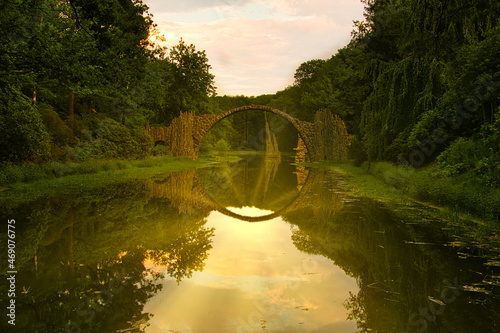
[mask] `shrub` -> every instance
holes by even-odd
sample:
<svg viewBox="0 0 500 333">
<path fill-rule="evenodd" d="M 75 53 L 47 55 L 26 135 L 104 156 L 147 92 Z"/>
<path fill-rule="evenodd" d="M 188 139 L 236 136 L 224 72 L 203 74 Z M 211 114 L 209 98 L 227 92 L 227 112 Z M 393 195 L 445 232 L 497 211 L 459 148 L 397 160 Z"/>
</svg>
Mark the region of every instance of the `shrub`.
<svg viewBox="0 0 500 333">
<path fill-rule="evenodd" d="M 349 148 L 349 157 L 353 159 L 353 165 L 357 167 L 360 167 L 367 159 L 366 153 L 363 149 L 362 142 L 358 140 L 357 136 L 354 136 L 351 141 L 351 144 Z"/>
<path fill-rule="evenodd" d="M 5 161 L 15 162 L 28 161 L 40 161 L 49 157 L 50 151 L 49 143 L 50 139 L 39 112 L 24 95 L 13 89 L 6 91 L 1 90 L 0 95 L 0 133 L 3 133 L 0 137 L 0 162 Z"/>
<path fill-rule="evenodd" d="M 67 127 L 65 123 L 61 119 L 51 106 L 45 104 L 41 104 L 39 108 L 40 108 L 42 120 L 46 128 L 51 137 L 51 141 L 55 146 L 62 147 L 70 143 L 71 135 L 71 129 Z"/>
<path fill-rule="evenodd" d="M 199 149 L 199 154 L 202 155 L 208 155 L 213 153 L 214 149 L 212 144 L 211 144 L 206 140 L 204 140 L 201 145 Z"/>
<path fill-rule="evenodd" d="M 102 166 L 103 165 L 98 162 L 94 161 L 87 161 L 75 165 L 74 170 L 75 170 L 77 174 L 92 174 L 97 173 L 102 170 Z"/>
<path fill-rule="evenodd" d="M 132 152 L 132 157 L 137 159 L 142 158 L 149 156 L 154 145 L 153 141 L 150 135 L 146 134 L 142 128 L 132 128 L 130 132 L 134 142 L 132 147 L 133 154 Z"/>
<path fill-rule="evenodd" d="M 116 170 L 118 167 L 117 168 L 117 163 L 110 161 L 104 161 L 102 162 L 101 163 L 101 169 L 104 171 Z"/>
<path fill-rule="evenodd" d="M 439 168 L 443 171 L 443 175 L 448 175 L 450 176 L 462 173 L 473 169 L 477 160 L 481 159 L 482 151 L 478 149 L 477 145 L 473 140 L 464 138 L 458 138 L 451 144 L 449 148 L 440 154 L 437 158 Z"/>
<path fill-rule="evenodd" d="M 218 140 L 214 147 L 215 150 L 219 152 L 226 152 L 230 149 L 229 144 L 223 139 L 219 139 L 221 140 Z"/>
<path fill-rule="evenodd" d="M 160 144 L 157 144 L 151 151 L 152 155 L 155 156 L 166 156 L 170 155 L 170 149 L 168 146 Z"/>
<path fill-rule="evenodd" d="M 141 129 L 130 129 L 123 125 L 109 118 L 102 118 L 97 123 L 95 128 L 83 132 L 79 148 L 82 154 L 83 160 L 88 158 L 101 159 L 136 159 L 143 158 L 149 155 L 153 146 L 152 138 Z"/>
<path fill-rule="evenodd" d="M 4 186 L 10 184 L 18 182 L 32 182 L 36 180 L 52 178 L 54 177 L 53 171 L 50 165 L 25 164 L 21 165 L 9 164 L 5 164 L 0 167 L 0 186 Z"/>
<path fill-rule="evenodd" d="M 22 181 L 23 175 L 22 171 L 21 171 L 20 167 L 12 164 L 4 164 L 0 169 L 0 183 L 3 187 L 5 185 Z"/>
<path fill-rule="evenodd" d="M 117 164 L 118 169 L 123 170 L 123 169 L 127 169 L 131 167 L 131 164 L 125 161 L 118 161 Z"/>
<path fill-rule="evenodd" d="M 52 171 L 52 172 L 55 176 L 59 178 L 68 175 L 75 173 L 75 170 L 68 164 L 63 163 L 55 161 L 50 164 L 50 167 Z"/>
<path fill-rule="evenodd" d="M 45 166 L 34 164 L 26 164 L 21 166 L 23 177 L 22 181 L 25 182 L 32 182 L 38 180 L 52 178 L 52 173 L 50 169 Z"/>
<path fill-rule="evenodd" d="M 480 139 L 468 138 L 460 138 L 454 141 L 447 150 L 440 154 L 437 159 L 438 163 L 435 169 L 435 174 L 439 176 L 455 176 L 463 174 L 468 174 L 470 178 L 474 178 L 481 181 L 482 184 L 491 187 L 496 188 L 500 186 L 500 154 L 498 144 L 498 135 L 494 134 Z"/>
</svg>

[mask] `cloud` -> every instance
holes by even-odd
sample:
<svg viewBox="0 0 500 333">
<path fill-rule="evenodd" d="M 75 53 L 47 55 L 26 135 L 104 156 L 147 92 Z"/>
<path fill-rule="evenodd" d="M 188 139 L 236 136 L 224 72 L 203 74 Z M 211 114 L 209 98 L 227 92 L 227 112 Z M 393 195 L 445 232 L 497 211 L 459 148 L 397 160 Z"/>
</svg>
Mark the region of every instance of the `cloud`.
<svg viewBox="0 0 500 333">
<path fill-rule="evenodd" d="M 349 42 L 353 19 L 362 19 L 363 5 L 351 0 L 323 0 L 307 1 L 285 0 L 236 0 L 188 1 L 182 4 L 157 5 L 159 0 L 145 1 L 151 8 L 155 21 L 167 39 L 166 46 L 176 45 L 181 37 L 188 43 L 193 43 L 198 50 L 205 50 L 215 76 L 219 94 L 231 94 L 257 95 L 265 93 L 274 93 L 292 83 L 295 70 L 303 62 L 317 58 L 328 58 Z"/>
<path fill-rule="evenodd" d="M 151 0 L 147 0 L 143 1 L 150 7 L 150 12 L 155 13 L 186 13 L 198 11 L 198 10 L 208 8 L 220 6 L 235 6 L 250 2 L 253 0 L 187 0 L 177 1 Z"/>
</svg>

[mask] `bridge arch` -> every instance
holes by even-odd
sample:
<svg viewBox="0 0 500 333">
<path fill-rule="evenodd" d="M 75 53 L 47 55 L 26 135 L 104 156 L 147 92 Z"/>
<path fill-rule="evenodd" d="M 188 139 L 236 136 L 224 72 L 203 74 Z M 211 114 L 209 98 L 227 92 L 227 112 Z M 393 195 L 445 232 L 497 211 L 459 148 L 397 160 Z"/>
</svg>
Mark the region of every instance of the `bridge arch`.
<svg viewBox="0 0 500 333">
<path fill-rule="evenodd" d="M 316 114 L 314 123 L 300 120 L 280 110 L 268 106 L 258 105 L 248 105 L 229 110 L 219 115 L 207 114 L 197 116 L 192 112 L 181 113 L 178 117 L 173 119 L 171 124 L 167 127 L 150 127 L 146 125 L 145 131 L 156 141 L 165 141 L 170 148 L 173 156 L 187 156 L 193 159 L 197 159 L 200 146 L 208 131 L 221 120 L 236 113 L 251 110 L 259 110 L 275 114 L 283 118 L 292 124 L 302 139 L 309 153 L 310 161 L 337 160 L 347 160 L 347 152 L 350 142 L 345 124 L 338 116 L 334 116 L 327 110 L 320 110 Z M 336 147 L 334 151 L 332 147 Z"/>
<path fill-rule="evenodd" d="M 164 140 L 157 140 L 155 141 L 154 142 L 154 147 L 155 147 L 159 145 L 167 146 L 168 145 L 166 141 Z"/>
<path fill-rule="evenodd" d="M 272 113 L 277 115 L 291 123 L 297 131 L 300 138 L 304 141 L 305 145 L 309 152 L 312 161 L 315 154 L 315 149 L 313 141 L 314 139 L 314 124 L 300 120 L 278 109 L 262 105 L 248 105 L 229 110 L 219 115 L 205 115 L 201 117 L 209 116 L 209 120 L 199 125 L 197 133 L 193 133 L 194 147 L 197 153 L 203 140 L 210 129 L 222 120 L 236 113 L 253 110 L 259 110 Z"/>
</svg>

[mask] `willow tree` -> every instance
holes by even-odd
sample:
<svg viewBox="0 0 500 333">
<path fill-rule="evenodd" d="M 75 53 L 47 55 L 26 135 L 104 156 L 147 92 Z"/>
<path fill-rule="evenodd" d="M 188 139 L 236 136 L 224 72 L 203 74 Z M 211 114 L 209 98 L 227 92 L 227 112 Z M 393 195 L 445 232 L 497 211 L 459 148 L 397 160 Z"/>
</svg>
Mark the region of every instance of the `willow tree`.
<svg viewBox="0 0 500 333">
<path fill-rule="evenodd" d="M 380 1 L 366 1 L 366 22 L 360 24 L 352 44 L 358 52 L 350 52 L 350 60 L 365 79 L 369 93 L 363 104 L 360 121 L 360 133 L 365 149 L 370 159 L 387 159 L 394 160 L 418 146 L 421 141 L 431 137 L 434 129 L 443 127 L 443 116 L 448 108 L 454 109 L 456 103 L 467 99 L 478 85 L 478 77 L 490 71 L 498 71 L 499 66 L 495 56 L 497 43 L 492 36 L 486 46 L 485 39 L 489 36 L 495 35 L 494 28 L 499 22 L 500 5 L 496 2 L 485 0 L 478 0 L 470 2 L 434 0 Z M 483 119 L 492 119 L 492 113 L 485 112 Z M 471 57 L 475 57 L 475 62 L 483 65 L 479 67 L 472 65 Z"/>
</svg>

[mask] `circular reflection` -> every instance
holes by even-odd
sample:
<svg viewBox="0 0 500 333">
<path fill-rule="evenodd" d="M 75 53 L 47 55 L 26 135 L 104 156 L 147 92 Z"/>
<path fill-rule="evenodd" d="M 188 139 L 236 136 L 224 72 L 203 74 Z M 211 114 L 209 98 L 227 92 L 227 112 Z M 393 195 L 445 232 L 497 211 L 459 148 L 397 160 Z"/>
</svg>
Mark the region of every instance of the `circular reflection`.
<svg viewBox="0 0 500 333">
<path fill-rule="evenodd" d="M 257 222 L 268 221 L 281 215 L 287 211 L 289 207 L 294 205 L 300 196 L 302 186 L 297 179 L 304 179 L 303 175 L 298 177 L 296 167 L 290 164 L 293 160 L 269 159 L 255 154 L 244 160 L 233 163 L 223 163 L 215 168 L 199 170 L 201 186 L 214 209 L 228 216 L 248 222 Z M 262 211 L 266 211 L 270 213 L 262 216 Z M 260 215 L 256 216 L 257 209 Z"/>
</svg>

